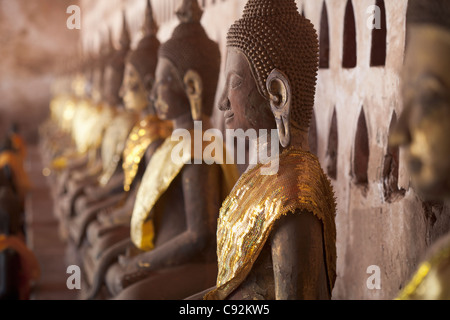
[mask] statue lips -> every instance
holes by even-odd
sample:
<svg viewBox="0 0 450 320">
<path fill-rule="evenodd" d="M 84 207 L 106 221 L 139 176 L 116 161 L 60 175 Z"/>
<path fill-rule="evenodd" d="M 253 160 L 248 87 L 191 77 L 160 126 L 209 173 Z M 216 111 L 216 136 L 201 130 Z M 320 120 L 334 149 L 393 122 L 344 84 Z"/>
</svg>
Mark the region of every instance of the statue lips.
<svg viewBox="0 0 450 320">
<path fill-rule="evenodd" d="M 234 112 L 230 110 L 226 110 L 228 111 L 225 111 L 224 115 L 225 121 L 226 124 L 230 123 L 233 120 L 234 116 Z"/>
</svg>

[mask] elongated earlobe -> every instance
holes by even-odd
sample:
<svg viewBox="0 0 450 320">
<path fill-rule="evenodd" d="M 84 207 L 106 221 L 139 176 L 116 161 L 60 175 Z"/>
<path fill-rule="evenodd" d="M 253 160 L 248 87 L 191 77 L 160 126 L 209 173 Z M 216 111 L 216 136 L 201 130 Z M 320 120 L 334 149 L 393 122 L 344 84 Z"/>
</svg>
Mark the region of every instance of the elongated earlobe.
<svg viewBox="0 0 450 320">
<path fill-rule="evenodd" d="M 187 95 L 190 102 L 191 110 L 192 117 L 194 121 L 201 120 L 202 114 L 202 95 L 203 89 L 202 80 L 200 76 L 196 71 L 192 70 L 188 70 L 184 76 L 184 80 L 185 90 Z"/>
<path fill-rule="evenodd" d="M 276 121 L 280 143 L 284 148 L 290 145 L 290 124 L 291 102 L 291 87 L 288 78 L 284 73 L 277 69 L 273 69 L 267 79 L 266 86 L 269 93 L 270 105 Z"/>
</svg>

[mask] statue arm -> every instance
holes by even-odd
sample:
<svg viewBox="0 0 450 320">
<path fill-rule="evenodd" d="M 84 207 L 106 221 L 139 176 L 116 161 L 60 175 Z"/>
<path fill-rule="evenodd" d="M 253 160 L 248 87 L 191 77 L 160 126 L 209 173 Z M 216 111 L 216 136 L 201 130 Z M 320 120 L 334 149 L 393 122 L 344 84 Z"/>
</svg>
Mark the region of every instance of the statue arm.
<svg viewBox="0 0 450 320">
<path fill-rule="evenodd" d="M 321 278 L 324 255 L 322 230 L 321 221 L 310 212 L 297 211 L 293 214 L 290 213 L 280 218 L 274 227 L 271 238 L 272 255 L 275 281 L 275 291 L 276 299 L 282 300 L 297 299 L 316 299 L 320 297 L 320 289 L 322 285 Z"/>
<path fill-rule="evenodd" d="M 218 189 L 213 187 L 217 186 L 217 177 L 213 174 L 219 170 L 218 166 L 198 165 L 186 165 L 181 173 L 185 209 L 186 223 L 186 230 L 169 241 L 151 251 L 145 252 L 136 257 L 135 263 L 144 264 L 146 269 L 151 271 L 166 267 L 175 266 L 192 261 L 207 251 L 208 245 L 214 253 L 215 247 L 210 244 L 214 244 L 215 234 L 215 224 L 217 220 L 218 207 L 215 206 L 216 194 L 220 193 Z"/>
</svg>

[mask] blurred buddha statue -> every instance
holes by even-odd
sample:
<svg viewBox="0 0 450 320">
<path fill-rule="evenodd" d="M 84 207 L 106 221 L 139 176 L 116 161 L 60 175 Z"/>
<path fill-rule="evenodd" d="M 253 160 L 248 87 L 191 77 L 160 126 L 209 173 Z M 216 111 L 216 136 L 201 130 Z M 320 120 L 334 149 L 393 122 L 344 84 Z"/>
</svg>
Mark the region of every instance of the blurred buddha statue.
<svg viewBox="0 0 450 320">
<path fill-rule="evenodd" d="M 130 234 L 130 220 L 136 197 L 138 187 L 147 163 L 158 146 L 170 135 L 172 123 L 168 121 L 162 121 L 155 114 L 152 104 L 149 100 L 150 92 L 154 82 L 158 51 L 160 44 L 156 36 L 158 30 L 153 17 L 151 2 L 147 0 L 147 6 L 144 24 L 142 30 L 143 36 L 136 48 L 128 54 L 126 61 L 124 80 L 120 91 L 126 110 L 136 113 L 139 118 L 129 134 L 121 155 L 122 159 L 122 169 L 124 176 L 122 187 L 124 196 L 121 205 L 111 210 L 103 210 L 94 221 L 87 226 L 85 235 L 87 239 L 83 262 L 91 284 L 101 255 L 107 248 L 121 240 L 129 238 Z"/>
<path fill-rule="evenodd" d="M 400 145 L 404 147 L 410 176 L 413 188 L 423 199 L 443 201 L 450 199 L 450 86 L 450 2 L 445 0 L 428 1 L 422 0 L 411 0 L 408 5 L 407 16 L 407 43 L 404 67 L 401 77 L 404 108 L 397 126 L 390 137 L 390 144 L 396 146 Z M 398 296 L 399 299 L 450 299 L 450 234 L 436 242 L 428 251 L 424 260 L 411 280 Z"/>
<path fill-rule="evenodd" d="M 123 191 L 124 173 L 121 167 L 122 155 L 126 141 L 131 130 L 139 118 L 139 114 L 136 109 L 124 108 L 120 90 L 125 74 L 125 61 L 130 49 L 130 38 L 125 17 L 125 13 L 123 13 L 123 31 L 120 40 L 120 48 L 113 56 L 105 71 L 108 80 L 105 84 L 105 95 L 107 104 L 113 111 L 113 118 L 107 126 L 103 135 L 103 140 L 100 147 L 101 173 L 98 175 L 96 183 L 84 187 L 82 194 L 77 197 L 74 207 L 74 219 L 72 219 L 69 227 L 71 238 L 77 246 L 81 245 L 86 230 L 89 223 L 95 220 L 96 216 L 102 209 L 110 207 L 116 207 L 123 198 Z"/>
<path fill-rule="evenodd" d="M 119 256 L 118 261 L 109 268 L 106 274 L 106 285 L 111 295 L 117 299 L 179 299 L 209 287 L 214 283 L 216 272 L 215 236 L 218 211 L 223 200 L 237 179 L 237 171 L 234 165 L 221 164 L 213 155 L 204 152 L 206 145 L 200 143 L 199 153 L 194 150 L 194 136 L 206 134 L 205 130 L 211 128 L 211 118 L 220 68 L 220 52 L 217 44 L 209 39 L 201 24 L 202 11 L 196 0 L 184 0 L 177 13 L 180 23 L 175 29 L 170 39 L 160 46 L 152 97 L 157 114 L 161 119 L 173 121 L 174 132 L 188 134 L 180 141 L 169 136 L 153 154 L 147 166 L 137 193 L 131 220 L 131 239 L 125 240 L 128 245 L 125 255 Z M 174 153 L 182 144 L 182 155 L 178 160 L 171 157 Z"/>
<path fill-rule="evenodd" d="M 109 170 L 110 162 L 118 162 L 115 156 L 117 150 L 122 146 L 131 126 L 136 119 L 135 115 L 126 113 L 123 109 L 122 102 L 119 91 L 123 78 L 125 66 L 125 58 L 130 48 L 130 37 L 124 13 L 122 33 L 119 42 L 119 48 L 112 53 L 105 67 L 102 91 L 102 102 L 93 108 L 86 107 L 86 115 L 80 117 L 79 128 L 85 127 L 83 131 L 86 135 L 81 141 L 86 144 L 86 149 L 92 155 L 87 167 L 72 174 L 67 183 L 67 192 L 62 202 L 62 220 L 68 231 L 70 239 L 74 241 L 75 246 L 79 244 L 80 232 L 86 224 L 86 220 L 91 220 L 96 213 L 103 208 L 116 205 L 121 199 L 121 186 L 123 182 L 123 176 L 119 170 L 115 179 L 110 179 L 112 175 Z M 110 47 L 112 44 L 112 40 L 110 35 Z M 104 175 L 108 175 L 105 182 Z M 88 124 L 93 121 L 93 125 Z M 74 129 L 76 133 L 76 124 Z"/>
<path fill-rule="evenodd" d="M 77 64 L 76 68 L 60 76 L 52 88 L 53 97 L 50 104 L 51 119 L 40 127 L 40 150 L 44 165 L 43 173 L 48 179 L 54 203 L 54 214 L 61 222 L 61 235 L 62 239 L 67 239 L 67 229 L 64 223 L 64 212 L 69 212 L 68 205 L 78 190 L 74 187 L 78 181 L 90 179 L 92 183 L 96 182 L 89 168 L 92 162 L 93 154 L 96 147 L 87 143 L 87 138 L 97 135 L 91 127 L 95 126 L 100 127 L 104 126 L 100 103 L 93 100 L 92 95 L 92 89 L 94 82 L 93 76 L 99 68 L 98 64 L 101 59 L 88 56 L 82 65 Z M 110 53 L 110 49 L 102 49 L 102 59 L 106 59 Z M 86 131 L 91 131 L 91 135 L 87 135 Z M 103 48 L 108 47 L 103 44 Z"/>
<path fill-rule="evenodd" d="M 316 79 L 318 68 L 318 38 L 312 23 L 298 12 L 295 0 L 248 0 L 242 18 L 231 26 L 227 39 L 227 58 L 225 70 L 226 83 L 218 107 L 223 111 L 227 128 L 232 129 L 253 130 L 258 134 L 250 145 L 250 160 L 254 149 L 263 150 L 271 147 L 270 162 L 252 161 L 221 207 L 217 233 L 218 274 L 215 288 L 190 297 L 189 299 L 203 298 L 207 300 L 238 299 L 248 300 L 261 299 L 330 299 L 336 278 L 336 253 L 335 198 L 329 179 L 324 173 L 316 156 L 309 152 L 308 133 L 314 102 Z M 265 129 L 273 133 L 264 134 Z"/>
</svg>

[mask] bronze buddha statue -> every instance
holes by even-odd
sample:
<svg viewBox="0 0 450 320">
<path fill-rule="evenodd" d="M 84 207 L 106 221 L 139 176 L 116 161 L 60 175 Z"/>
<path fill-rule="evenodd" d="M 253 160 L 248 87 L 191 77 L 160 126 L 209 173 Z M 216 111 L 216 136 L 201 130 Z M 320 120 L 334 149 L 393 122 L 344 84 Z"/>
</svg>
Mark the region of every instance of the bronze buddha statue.
<svg viewBox="0 0 450 320">
<path fill-rule="evenodd" d="M 114 111 L 113 118 L 106 128 L 103 136 L 103 140 L 101 144 L 100 157 L 102 165 L 102 170 L 98 177 L 97 184 L 84 187 L 84 194 L 80 196 L 76 199 L 74 214 L 76 217 L 72 221 L 70 227 L 70 234 L 72 238 L 77 246 L 81 245 L 83 240 L 89 223 L 95 220 L 98 213 L 105 208 L 118 206 L 123 197 L 123 188 L 124 174 L 121 168 L 122 156 L 126 141 L 131 130 L 138 119 L 140 115 L 135 110 L 128 108 L 122 108 L 122 98 L 120 92 L 120 87 L 124 78 L 125 72 L 125 61 L 130 48 L 130 36 L 126 24 L 125 13 L 123 13 L 123 30 L 120 41 L 120 48 L 115 54 L 108 65 L 106 69 L 107 84 L 105 90 L 105 96 L 109 97 L 106 102 Z"/>
<path fill-rule="evenodd" d="M 23 232 L 23 223 L 24 225 L 20 200 L 10 187 L 0 184 L 0 284 L 0 300 L 29 300 L 32 287 L 34 281 L 38 280 L 40 275 L 40 269 L 39 264 L 33 252 L 27 247 L 24 233 Z M 0 176 L 4 173 L 0 172 Z"/>
<path fill-rule="evenodd" d="M 125 255 L 118 256 L 118 261 L 109 268 L 106 274 L 106 286 L 113 297 L 117 299 L 179 299 L 209 287 L 213 284 L 216 274 L 215 237 L 217 214 L 222 201 L 238 177 L 235 165 L 208 165 L 206 158 L 197 158 L 195 152 L 183 153 L 183 161 L 172 161 L 171 154 L 178 142 L 168 137 L 153 154 L 147 166 L 139 187 L 131 219 L 131 230 L 128 248 Z M 154 86 L 152 92 L 152 98 L 158 116 L 162 119 L 172 121 L 174 130 L 183 130 L 193 135 L 204 133 L 195 126 L 195 121 L 201 121 L 203 130 L 209 128 L 220 68 L 220 52 L 217 44 L 209 39 L 200 22 L 203 13 L 196 0 L 184 0 L 177 13 L 180 23 L 175 29 L 170 39 L 160 46 Z M 191 141 L 183 140 L 187 147 L 191 147 Z"/>
<path fill-rule="evenodd" d="M 88 66 L 93 69 L 92 89 L 89 96 L 84 85 L 84 76 L 80 78 L 80 72 L 76 70 L 75 75 L 67 74 L 63 80 L 63 94 L 52 102 L 51 108 L 63 109 L 59 114 L 60 127 L 73 143 L 65 145 L 51 161 L 49 167 L 55 174 L 51 176 L 55 183 L 53 190 L 53 197 L 55 201 L 55 215 L 61 220 L 61 235 L 63 239 L 67 239 L 67 216 L 72 215 L 74 201 L 82 192 L 84 186 L 96 183 L 99 172 L 98 150 L 104 128 L 111 118 L 111 108 L 107 107 L 103 101 L 100 91 L 103 85 L 104 79 L 103 75 L 106 67 L 105 61 L 109 61 L 114 50 L 111 38 L 109 42 L 104 42 L 100 50 L 100 54 L 93 63 Z M 63 134 L 61 138 L 60 132 L 52 132 L 58 136 L 42 137 L 47 140 L 56 140 L 67 141 Z M 52 103 L 56 101 L 56 107 Z"/>
<path fill-rule="evenodd" d="M 123 79 L 126 55 L 130 48 L 130 37 L 124 14 L 123 26 L 118 49 L 113 52 L 104 69 L 105 74 L 103 82 L 102 103 L 93 110 L 95 116 L 91 120 L 95 122 L 94 128 L 90 128 L 90 139 L 88 143 L 90 151 L 94 152 L 94 162 L 81 172 L 80 176 L 74 176 L 68 183 L 68 193 L 64 202 L 65 209 L 63 216 L 64 223 L 67 227 L 69 235 L 75 246 L 79 246 L 87 224 L 94 219 L 97 213 L 104 208 L 117 205 L 121 199 L 121 186 L 123 182 L 123 173 L 119 170 L 115 170 L 118 165 L 117 154 L 130 129 L 136 117 L 125 112 L 122 108 L 119 89 Z M 118 174 L 111 180 L 114 173 Z"/>
<path fill-rule="evenodd" d="M 414 189 L 424 200 L 443 201 L 450 199 L 450 142 L 448 138 L 450 130 L 450 22 L 448 18 L 450 14 L 450 2 L 443 0 L 430 1 L 418 0 L 412 0 L 408 2 L 407 19 L 407 43 L 404 67 L 401 77 L 404 109 L 396 127 L 390 138 L 390 144 L 396 146 L 402 146 L 406 154 L 408 170 L 411 178 L 411 183 Z M 398 299 L 450 299 L 450 234 L 438 240 L 427 252 L 424 260 L 420 265 L 411 280 L 399 294 Z"/>
<path fill-rule="evenodd" d="M 167 121 L 163 121 L 158 118 L 149 99 L 150 92 L 154 82 L 158 51 L 160 44 L 156 36 L 158 28 L 153 18 L 151 3 L 147 0 L 147 6 L 144 24 L 142 30 L 143 36 L 136 48 L 129 53 L 126 60 L 125 74 L 120 93 L 123 98 L 125 108 L 139 115 L 139 119 L 131 131 L 125 144 L 122 156 L 122 168 L 124 175 L 123 188 L 124 198 L 122 204 L 111 210 L 107 210 L 100 213 L 96 220 L 88 225 L 86 235 L 86 248 L 84 248 L 84 265 L 91 283 L 97 283 L 95 277 L 102 277 L 102 272 L 96 272 L 106 249 L 123 239 L 129 238 L 131 214 L 135 203 L 137 190 L 146 165 L 154 152 L 163 141 L 171 134 L 172 124 Z"/>
<path fill-rule="evenodd" d="M 269 164 L 261 162 L 248 166 L 221 207 L 217 233 L 218 276 L 215 287 L 190 297 L 194 299 L 202 298 L 207 300 L 224 299 L 330 299 L 336 278 L 336 255 L 335 198 L 329 179 L 324 173 L 317 158 L 308 151 L 308 131 L 314 103 L 315 87 L 318 68 L 318 37 L 311 22 L 299 14 L 295 0 L 248 0 L 242 18 L 232 25 L 227 35 L 227 58 L 225 72 L 226 81 L 219 107 L 224 113 L 227 128 L 259 131 L 263 129 L 278 132 L 274 139 L 272 135 L 265 137 L 260 133 L 252 147 L 267 148 L 267 143 L 280 145 L 279 153 L 271 154 L 271 158 L 278 163 L 278 169 L 269 174 L 261 174 Z"/>
</svg>

